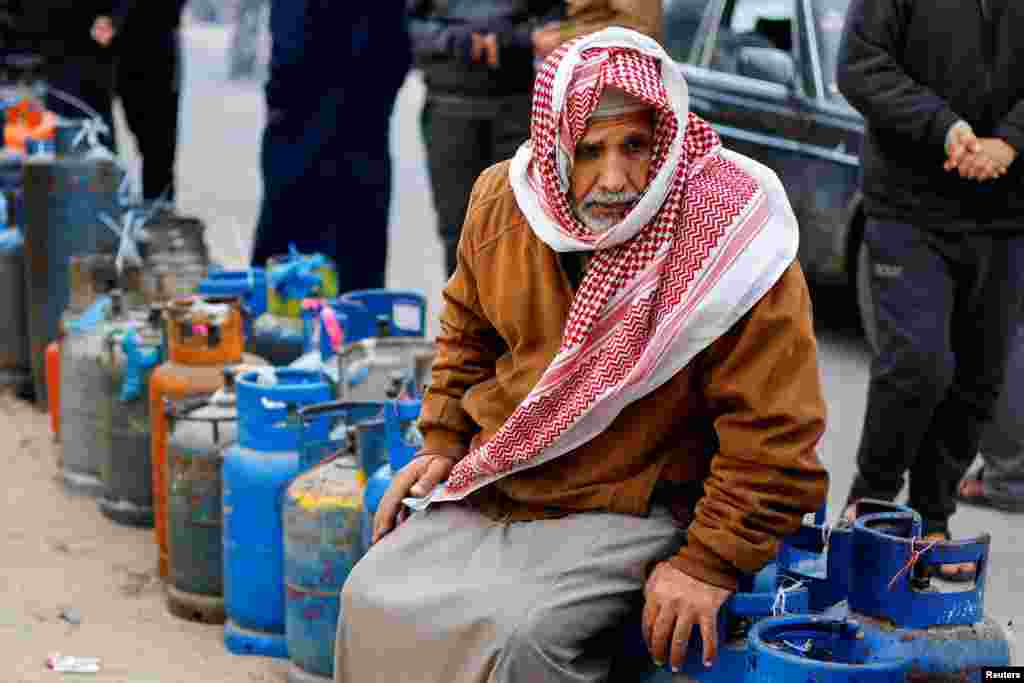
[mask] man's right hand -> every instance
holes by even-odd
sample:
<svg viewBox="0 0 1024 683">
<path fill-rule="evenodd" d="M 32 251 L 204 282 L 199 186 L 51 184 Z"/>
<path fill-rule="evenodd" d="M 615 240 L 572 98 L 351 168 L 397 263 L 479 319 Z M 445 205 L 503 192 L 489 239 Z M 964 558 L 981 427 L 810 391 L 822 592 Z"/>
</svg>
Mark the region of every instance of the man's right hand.
<svg viewBox="0 0 1024 683">
<path fill-rule="evenodd" d="M 381 501 L 374 518 L 373 543 L 377 542 L 404 520 L 405 512 L 402 501 L 408 496 L 421 497 L 427 495 L 440 483 L 446 479 L 457 461 L 466 452 L 464 448 L 436 449 L 421 452 L 395 475 Z"/>
<path fill-rule="evenodd" d="M 981 150 L 981 145 L 972 128 L 964 120 L 956 123 L 949 132 L 946 148 L 947 158 L 944 164 L 944 169 L 948 171 L 956 169 L 967 156 L 977 154 Z"/>
</svg>

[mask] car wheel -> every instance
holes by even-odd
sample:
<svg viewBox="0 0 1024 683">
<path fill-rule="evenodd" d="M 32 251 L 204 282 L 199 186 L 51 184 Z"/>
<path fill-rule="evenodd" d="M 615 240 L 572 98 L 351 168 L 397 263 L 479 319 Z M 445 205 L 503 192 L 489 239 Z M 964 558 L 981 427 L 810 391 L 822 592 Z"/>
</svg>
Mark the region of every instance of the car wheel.
<svg viewBox="0 0 1024 683">
<path fill-rule="evenodd" d="M 871 350 L 876 353 L 878 349 L 877 332 L 877 324 L 871 288 L 871 265 L 870 254 L 866 243 L 862 240 L 858 246 L 856 264 L 856 293 L 860 319 L 865 338 Z"/>
</svg>

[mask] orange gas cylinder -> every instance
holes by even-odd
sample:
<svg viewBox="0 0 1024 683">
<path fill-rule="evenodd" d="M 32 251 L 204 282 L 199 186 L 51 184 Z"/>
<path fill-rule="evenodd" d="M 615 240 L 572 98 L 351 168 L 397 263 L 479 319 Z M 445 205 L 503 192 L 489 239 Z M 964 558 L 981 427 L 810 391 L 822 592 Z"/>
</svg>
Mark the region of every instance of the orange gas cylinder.
<svg viewBox="0 0 1024 683">
<path fill-rule="evenodd" d="M 51 429 L 55 441 L 59 441 L 60 433 L 59 427 L 60 423 L 60 406 L 59 399 L 60 377 L 60 348 L 59 341 L 53 341 L 46 347 L 45 358 L 45 369 L 48 397 L 48 408 Z"/>
<path fill-rule="evenodd" d="M 159 548 L 159 571 L 162 578 L 168 577 L 168 538 L 167 519 L 168 499 L 166 463 L 167 423 L 164 407 L 164 399 L 175 401 L 194 396 L 213 393 L 223 385 L 224 368 L 233 365 L 267 365 L 260 357 L 243 353 L 244 341 L 240 304 L 238 299 L 193 297 L 172 301 L 164 309 L 164 323 L 167 342 L 167 361 L 158 367 L 150 377 L 149 387 L 154 517 L 156 538 Z"/>
<path fill-rule="evenodd" d="M 17 151 L 25 152 L 25 140 L 30 137 L 39 140 L 50 140 L 54 138 L 58 117 L 52 112 L 45 110 L 36 98 L 26 97 L 6 109 L 7 120 L 3 130 L 4 146 Z"/>
</svg>

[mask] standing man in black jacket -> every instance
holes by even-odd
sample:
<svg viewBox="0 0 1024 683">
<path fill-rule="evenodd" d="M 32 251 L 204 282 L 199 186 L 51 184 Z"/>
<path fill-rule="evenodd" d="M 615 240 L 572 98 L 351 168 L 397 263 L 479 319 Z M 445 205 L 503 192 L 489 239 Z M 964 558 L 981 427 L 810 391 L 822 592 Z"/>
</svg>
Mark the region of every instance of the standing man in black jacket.
<svg viewBox="0 0 1024 683">
<path fill-rule="evenodd" d="M 128 127 L 135 137 L 142 164 L 143 197 L 147 200 L 162 198 L 173 203 L 175 196 L 174 170 L 178 136 L 179 105 L 181 84 L 180 19 L 186 0 L 120 0 L 115 6 L 112 24 L 115 35 L 113 45 L 118 57 L 116 72 L 116 91 L 120 98 Z"/>
<path fill-rule="evenodd" d="M 534 80 L 535 32 L 564 15 L 563 0 L 408 0 L 409 26 L 416 66 L 421 67 L 427 90 L 421 121 L 433 194 L 445 256 L 448 277 L 455 271 L 457 247 L 472 187 L 480 173 L 493 164 L 511 157 L 529 136 L 532 85 Z"/>
<path fill-rule="evenodd" d="M 1018 318 L 1024 286 L 1024 162 L 1015 160 L 1024 146 L 1024 29 L 1024 4 L 1010 0 L 960 0 L 952 3 L 917 0 L 853 0 L 848 13 L 838 68 L 838 88 L 866 118 L 867 134 L 862 158 L 864 199 L 867 221 L 864 235 L 872 263 L 872 288 L 880 343 L 872 367 L 865 421 L 850 502 L 862 497 L 895 498 L 910 470 L 909 504 L 923 515 L 926 538 L 948 538 L 957 484 L 977 453 L 981 427 L 991 415 L 1003 380 L 1011 335 Z M 944 578 L 972 579 L 972 564 L 942 566 Z"/>
</svg>

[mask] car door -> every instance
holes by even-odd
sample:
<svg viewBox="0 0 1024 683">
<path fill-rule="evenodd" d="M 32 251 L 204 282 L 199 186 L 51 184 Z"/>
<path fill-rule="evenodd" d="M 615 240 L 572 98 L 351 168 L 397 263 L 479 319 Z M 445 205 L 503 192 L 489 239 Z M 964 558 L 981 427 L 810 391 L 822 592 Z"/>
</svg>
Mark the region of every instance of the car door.
<svg viewBox="0 0 1024 683">
<path fill-rule="evenodd" d="M 800 23 L 799 0 L 712 0 L 705 13 L 697 39 L 683 68 L 689 85 L 691 109 L 714 125 L 727 147 L 767 165 L 779 175 L 789 194 L 791 203 L 802 225 L 809 208 L 805 193 L 794 190 L 804 183 L 806 158 L 802 151 L 816 94 L 816 85 Z"/>
</svg>

